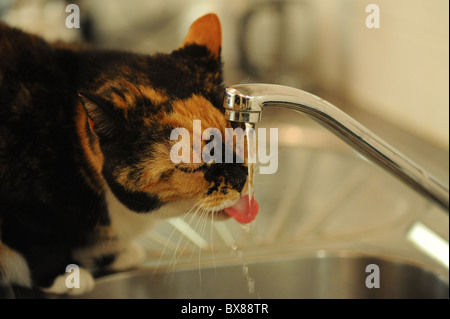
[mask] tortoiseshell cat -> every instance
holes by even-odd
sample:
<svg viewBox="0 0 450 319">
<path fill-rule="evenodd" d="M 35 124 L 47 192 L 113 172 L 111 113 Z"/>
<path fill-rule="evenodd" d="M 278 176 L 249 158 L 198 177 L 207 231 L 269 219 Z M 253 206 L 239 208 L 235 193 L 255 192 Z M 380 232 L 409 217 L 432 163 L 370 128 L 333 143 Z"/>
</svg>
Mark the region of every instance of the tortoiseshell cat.
<svg viewBox="0 0 450 319">
<path fill-rule="evenodd" d="M 55 293 L 80 293 L 92 289 L 94 281 L 89 272 L 82 267 L 80 289 L 65 287 L 65 271 L 68 264 L 105 267 L 111 270 L 122 270 L 139 264 L 144 252 L 132 241 L 158 219 L 182 215 L 198 204 L 216 219 L 225 218 L 227 209 L 240 209 L 243 214 L 256 214 L 257 207 L 240 206 L 248 191 L 247 164 L 222 163 L 175 164 L 169 159 L 170 148 L 176 141 L 169 140 L 171 129 L 181 126 L 193 132 L 193 120 L 202 120 L 202 128 L 213 127 L 222 130 L 231 125 L 225 118 L 222 107 L 223 88 L 221 57 L 221 26 L 216 14 L 208 14 L 194 22 L 180 48 L 169 54 L 143 55 L 113 51 L 100 51 L 60 44 L 49 44 L 42 39 L 0 23 L 0 284 L 42 288 Z"/>
</svg>

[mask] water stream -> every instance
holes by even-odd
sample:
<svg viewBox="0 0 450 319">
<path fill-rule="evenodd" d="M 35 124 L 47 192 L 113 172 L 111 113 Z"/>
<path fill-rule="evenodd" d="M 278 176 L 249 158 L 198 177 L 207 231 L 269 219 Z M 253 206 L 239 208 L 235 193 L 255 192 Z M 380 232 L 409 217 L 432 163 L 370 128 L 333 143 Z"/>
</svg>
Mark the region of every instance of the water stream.
<svg viewBox="0 0 450 319">
<path fill-rule="evenodd" d="M 248 175 L 248 187 L 249 203 L 251 206 L 251 201 L 254 196 L 254 190 L 253 186 L 254 180 L 254 164 L 256 161 L 256 144 L 255 127 L 255 123 L 245 123 L 246 130 L 247 134 L 246 133 L 247 141 L 247 153 Z"/>
<path fill-rule="evenodd" d="M 237 242 L 233 243 L 232 248 L 231 254 L 236 256 L 240 258 L 242 262 L 242 274 L 245 278 L 249 294 L 254 294 L 255 292 L 255 280 L 250 275 L 249 266 L 247 262 L 245 260 L 243 256 L 243 251 L 239 246 Z"/>
</svg>

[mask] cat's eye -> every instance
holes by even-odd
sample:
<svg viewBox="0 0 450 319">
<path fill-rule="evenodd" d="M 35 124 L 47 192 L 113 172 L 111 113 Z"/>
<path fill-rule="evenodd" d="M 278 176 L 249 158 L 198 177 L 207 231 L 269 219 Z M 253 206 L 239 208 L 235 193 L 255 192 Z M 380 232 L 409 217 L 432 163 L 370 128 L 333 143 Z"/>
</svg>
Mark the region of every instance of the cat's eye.
<svg viewBox="0 0 450 319">
<path fill-rule="evenodd" d="M 207 168 L 205 163 L 201 164 L 184 163 L 180 163 L 175 166 L 175 168 L 183 172 L 188 173 L 200 173 Z"/>
</svg>

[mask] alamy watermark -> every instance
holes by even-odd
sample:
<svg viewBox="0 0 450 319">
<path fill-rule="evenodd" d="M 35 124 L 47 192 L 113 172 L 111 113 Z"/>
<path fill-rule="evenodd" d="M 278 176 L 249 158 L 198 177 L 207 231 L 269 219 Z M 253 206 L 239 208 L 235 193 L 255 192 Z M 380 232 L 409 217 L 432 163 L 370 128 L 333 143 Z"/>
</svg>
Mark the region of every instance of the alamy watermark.
<svg viewBox="0 0 450 319">
<path fill-rule="evenodd" d="M 368 4 L 365 9 L 365 12 L 368 14 L 365 20 L 365 24 L 366 28 L 371 29 L 380 29 L 380 7 L 376 4 Z M 76 4 L 67 4 L 65 11 L 68 14 L 65 21 L 66 27 L 70 29 L 75 28 L 80 28 L 80 7 Z"/>
<path fill-rule="evenodd" d="M 66 27 L 70 29 L 75 28 L 80 28 L 80 10 L 78 5 L 74 4 L 70 4 L 66 6 L 65 12 L 70 14 L 68 14 L 65 21 Z"/>
<path fill-rule="evenodd" d="M 77 264 L 70 264 L 66 266 L 66 270 L 65 270 L 67 274 L 66 276 L 65 283 L 66 287 L 70 289 L 75 288 L 80 288 L 80 270 Z"/>
<path fill-rule="evenodd" d="M 367 4 L 365 11 L 370 14 L 366 17 L 365 24 L 367 29 L 379 29 L 380 27 L 380 9 L 378 5 L 374 4 L 369 4 L 368 6 Z"/>
<path fill-rule="evenodd" d="M 221 131 L 216 128 L 206 128 L 202 133 L 201 120 L 193 120 L 193 131 L 192 140 L 189 131 L 185 128 L 176 128 L 171 131 L 170 139 L 179 141 L 172 146 L 170 153 L 171 161 L 176 164 L 181 163 L 201 163 L 202 161 L 206 163 L 244 163 L 246 157 L 249 163 L 258 163 L 262 164 L 259 168 L 259 174 L 274 174 L 278 168 L 278 128 L 269 128 L 269 140 L 267 141 L 267 132 L 266 128 L 258 128 L 257 131 L 251 127 L 244 130 L 241 128 L 224 128 L 225 138 L 223 138 Z M 202 141 L 210 141 L 205 145 L 202 150 Z M 247 144 L 247 156 L 245 153 L 245 147 Z M 267 152 L 267 146 L 269 143 L 269 152 Z"/>
<path fill-rule="evenodd" d="M 365 283 L 366 287 L 370 289 L 375 288 L 380 288 L 380 270 L 378 265 L 374 264 L 369 264 L 368 266 L 367 264 L 365 271 L 366 273 L 370 273 L 366 278 Z"/>
</svg>

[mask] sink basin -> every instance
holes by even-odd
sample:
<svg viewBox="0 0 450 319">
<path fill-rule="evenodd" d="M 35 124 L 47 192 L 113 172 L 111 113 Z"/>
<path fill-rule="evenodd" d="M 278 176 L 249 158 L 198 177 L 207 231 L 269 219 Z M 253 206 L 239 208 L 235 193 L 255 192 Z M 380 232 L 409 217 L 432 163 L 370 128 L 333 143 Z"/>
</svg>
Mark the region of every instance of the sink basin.
<svg viewBox="0 0 450 319">
<path fill-rule="evenodd" d="M 418 216 L 430 217 L 431 225 L 448 242 L 448 215 L 438 216 L 430 202 L 393 177 L 374 166 L 352 151 L 337 138 L 307 119 L 298 119 L 278 111 L 279 119 L 273 118 L 265 126 L 279 128 L 279 168 L 276 174 L 255 176 L 255 195 L 260 203 L 261 210 L 254 224 L 244 227 L 233 220 L 213 222 L 194 216 L 164 221 L 142 237 L 140 242 L 147 252 L 147 259 L 142 269 L 98 278 L 95 290 L 81 298 L 218 298 L 222 299 L 273 298 L 449 298 L 448 269 L 425 256 L 408 242 L 406 235 Z M 380 288 L 367 288 L 366 279 L 371 273 L 366 273 L 366 267 L 372 264 L 378 265 Z"/>
<path fill-rule="evenodd" d="M 156 272 L 147 268 L 103 277 L 98 280 L 96 287 L 91 293 L 81 296 L 85 298 L 128 298 L 149 299 L 168 298 L 172 299 L 183 298 L 240 299 L 253 298 L 285 299 L 308 298 L 449 298 L 449 288 L 447 280 L 418 264 L 398 258 L 374 256 L 353 253 L 337 254 L 320 252 L 320 254 L 301 256 L 287 259 L 220 266 L 169 272 Z M 366 267 L 373 263 L 379 267 L 379 288 L 367 288 L 366 279 L 373 271 L 366 272 Z"/>
<path fill-rule="evenodd" d="M 265 126 L 279 128 L 279 156 L 278 171 L 272 175 L 255 174 L 255 196 L 260 204 L 260 213 L 254 222 L 244 226 L 231 219 L 219 222 L 192 215 L 162 221 L 138 240 L 147 256 L 141 269 L 98 277 L 95 289 L 79 298 L 182 299 L 202 298 L 206 299 L 309 298 L 449 298 L 448 254 L 446 266 L 415 246 L 408 236 L 412 226 L 419 222 L 428 227 L 448 245 L 448 214 L 387 173 L 382 171 L 351 150 L 334 136 L 307 119 L 299 119 L 277 112 L 278 120 L 274 119 Z M 376 273 L 366 272 L 367 265 L 376 265 L 379 272 L 379 288 L 367 288 L 366 279 Z"/>
</svg>

